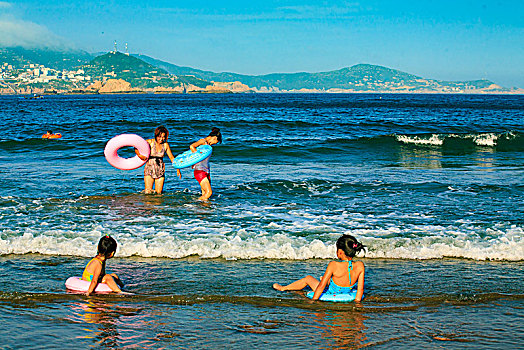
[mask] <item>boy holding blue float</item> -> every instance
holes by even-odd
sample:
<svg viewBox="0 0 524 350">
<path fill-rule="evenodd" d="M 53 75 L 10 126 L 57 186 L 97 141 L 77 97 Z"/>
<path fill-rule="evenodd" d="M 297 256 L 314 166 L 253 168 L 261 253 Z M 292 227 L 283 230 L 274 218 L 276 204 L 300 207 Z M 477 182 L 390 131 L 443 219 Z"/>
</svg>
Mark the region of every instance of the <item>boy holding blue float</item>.
<svg viewBox="0 0 524 350">
<path fill-rule="evenodd" d="M 201 187 L 202 194 L 199 198 L 199 200 L 204 201 L 208 200 L 211 197 L 212 193 L 210 174 L 210 168 L 209 161 L 211 156 L 209 156 L 192 166 L 194 172 L 194 177 L 199 183 Z M 206 137 L 195 142 L 190 145 L 190 149 L 192 153 L 197 152 L 197 147 L 204 145 L 212 146 L 218 143 L 222 143 L 222 136 L 219 128 L 213 127 L 209 135 Z"/>
<path fill-rule="evenodd" d="M 312 298 L 314 300 L 323 300 L 325 296 L 327 301 L 332 296 L 339 296 L 338 298 L 334 297 L 332 301 L 342 301 L 340 296 L 348 295 L 345 301 L 351 301 L 353 298 L 349 296 L 354 294 L 354 288 L 357 284 L 356 294 L 354 300 L 359 302 L 363 299 L 364 287 L 365 269 L 364 264 L 360 261 L 353 261 L 354 256 L 365 247 L 351 235 L 344 235 L 338 239 L 336 244 L 338 261 L 334 261 L 330 262 L 323 276 L 320 281 L 309 275 L 286 286 L 275 283 L 272 288 L 280 291 L 295 290 L 301 290 L 308 286 L 314 291 Z"/>
</svg>

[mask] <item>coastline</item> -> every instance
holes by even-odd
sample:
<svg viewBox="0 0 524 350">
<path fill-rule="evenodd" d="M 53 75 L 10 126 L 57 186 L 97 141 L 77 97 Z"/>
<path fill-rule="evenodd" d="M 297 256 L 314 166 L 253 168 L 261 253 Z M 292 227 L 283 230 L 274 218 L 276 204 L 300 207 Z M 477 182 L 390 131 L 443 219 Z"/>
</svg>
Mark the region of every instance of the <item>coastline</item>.
<svg viewBox="0 0 524 350">
<path fill-rule="evenodd" d="M 196 94 L 259 94 L 263 95 L 268 94 L 279 94 L 283 95 L 290 94 L 300 94 L 304 95 L 311 94 L 322 94 L 341 95 L 345 94 L 352 95 L 379 94 L 388 95 L 388 94 L 395 95 L 457 95 L 461 96 L 468 95 L 481 95 L 485 96 L 492 95 L 506 95 L 513 96 L 524 95 L 524 89 L 519 89 L 519 91 L 513 92 L 480 91 L 468 92 L 446 92 L 424 91 L 341 91 L 337 92 L 323 91 L 273 91 L 259 92 L 251 91 L 247 92 L 223 91 L 189 91 L 185 92 L 171 91 L 128 91 L 108 92 L 86 91 L 79 92 L 75 91 L 67 92 L 51 92 L 47 91 L 41 92 L 35 90 L 34 92 L 8 93 L 4 93 L 0 92 L 0 96 L 27 96 L 36 94 L 49 96 L 72 95 L 159 95 L 173 95 Z"/>
</svg>

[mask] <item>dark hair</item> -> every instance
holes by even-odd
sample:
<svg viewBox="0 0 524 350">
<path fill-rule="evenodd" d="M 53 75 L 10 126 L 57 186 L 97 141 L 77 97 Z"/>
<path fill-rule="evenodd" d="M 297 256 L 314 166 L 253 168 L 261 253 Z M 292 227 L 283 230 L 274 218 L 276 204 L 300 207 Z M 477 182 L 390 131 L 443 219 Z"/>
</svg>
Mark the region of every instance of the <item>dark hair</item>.
<svg viewBox="0 0 524 350">
<path fill-rule="evenodd" d="M 350 235 L 344 235 L 338 239 L 336 245 L 337 249 L 341 249 L 349 259 L 353 257 L 359 252 L 365 248 L 365 246 L 360 242 L 358 242 L 356 238 Z"/>
<path fill-rule="evenodd" d="M 220 129 L 216 127 L 213 127 L 208 137 L 211 136 L 216 136 L 219 143 L 222 143 L 222 136 L 220 132 Z"/>
<path fill-rule="evenodd" d="M 155 129 L 154 134 L 155 140 L 160 134 L 164 133 L 166 135 L 166 139 L 168 138 L 169 134 L 169 133 L 166 127 L 162 126 L 159 126 Z"/>
<path fill-rule="evenodd" d="M 113 253 L 116 251 L 117 247 L 117 243 L 114 238 L 110 237 L 109 235 L 106 235 L 100 239 L 98 246 L 98 254 L 104 255 L 107 258 Z"/>
<path fill-rule="evenodd" d="M 52 134 L 52 131 L 50 130 L 47 131 L 48 134 Z"/>
</svg>

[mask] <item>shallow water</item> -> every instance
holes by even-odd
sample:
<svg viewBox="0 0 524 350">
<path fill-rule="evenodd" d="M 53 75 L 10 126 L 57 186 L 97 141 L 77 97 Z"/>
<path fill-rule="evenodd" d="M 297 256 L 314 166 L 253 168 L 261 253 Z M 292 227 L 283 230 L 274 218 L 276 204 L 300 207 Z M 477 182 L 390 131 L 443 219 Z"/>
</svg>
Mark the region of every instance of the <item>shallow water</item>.
<svg viewBox="0 0 524 350">
<path fill-rule="evenodd" d="M 72 340 L 81 348 L 246 348 L 298 348 L 307 344 L 319 348 L 408 348 L 518 348 L 522 342 L 524 223 L 524 96 L 372 95 L 267 95 L 48 96 L 38 100 L 0 96 L 0 125 L 5 132 L 0 138 L 0 306 L 0 336 L 6 348 L 58 348 Z M 176 154 L 217 126 L 223 130 L 224 144 L 216 146 L 211 160 L 214 195 L 209 203 L 198 202 L 199 186 L 188 169 L 179 181 L 168 164 L 164 196 L 142 194 L 142 169 L 123 171 L 112 168 L 103 157 L 103 147 L 110 138 L 121 133 L 136 133 L 148 139 L 161 123 L 170 130 L 169 143 Z M 335 256 L 334 242 L 343 233 L 355 234 L 366 246 L 366 298 L 363 304 L 311 303 L 299 293 L 278 293 L 271 288 L 272 282 L 288 283 L 307 274 L 321 276 L 329 259 Z M 79 274 L 96 249 L 96 243 L 103 234 L 111 234 L 119 243 L 116 257 L 107 264 L 127 282 L 126 289 L 137 296 L 84 296 L 67 293 L 64 284 L 66 277 Z M 60 140 L 41 140 L 40 135 L 49 129 L 64 135 Z"/>
<path fill-rule="evenodd" d="M 70 340 L 82 348 L 93 346 L 104 348 L 245 348 L 247 341 L 252 348 L 299 348 L 307 345 L 319 348 L 359 347 L 396 348 L 410 347 L 439 348 L 443 346 L 457 348 L 519 348 L 524 333 L 522 281 L 524 277 L 523 263 L 479 262 L 452 259 L 423 261 L 363 259 L 367 267 L 366 298 L 362 304 L 321 303 L 308 300 L 299 292 L 277 292 L 270 287 L 273 282 L 289 282 L 306 274 L 321 275 L 327 261 L 316 260 L 298 261 L 260 260 L 244 261 L 228 261 L 221 259 L 200 259 L 116 258 L 109 261 L 111 269 L 127 282 L 126 289 L 135 292 L 134 296 L 97 295 L 89 298 L 64 291 L 64 276 L 73 275 L 82 269 L 84 261 L 73 257 L 55 257 L 35 255 L 1 257 L 0 304 L 2 308 L 0 334 L 7 348 L 38 348 L 35 338 L 44 340 L 47 348 L 56 348 Z M 15 334 L 6 325 L 23 325 Z"/>
</svg>

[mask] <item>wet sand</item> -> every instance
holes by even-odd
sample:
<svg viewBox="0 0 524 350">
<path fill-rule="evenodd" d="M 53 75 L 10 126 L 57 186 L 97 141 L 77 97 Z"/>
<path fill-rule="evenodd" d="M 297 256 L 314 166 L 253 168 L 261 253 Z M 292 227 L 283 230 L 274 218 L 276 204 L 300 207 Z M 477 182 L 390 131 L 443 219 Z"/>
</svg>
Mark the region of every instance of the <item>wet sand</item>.
<svg viewBox="0 0 524 350">
<path fill-rule="evenodd" d="M 0 298 L 0 335 L 6 348 L 35 348 L 44 342 L 51 349 L 72 341 L 80 347 L 201 348 L 245 348 L 247 341 L 251 348 L 300 348 L 308 345 L 317 348 L 357 348 L 369 346 L 376 348 L 433 348 L 518 349 L 523 339 L 524 295 L 522 285 L 524 278 L 524 262 L 482 262 L 452 259 L 419 261 L 407 260 L 363 259 L 366 265 L 366 298 L 361 304 L 312 302 L 299 292 L 278 292 L 270 288 L 273 282 L 286 283 L 305 274 L 321 275 L 329 260 L 286 261 L 280 260 L 235 261 L 192 258 L 177 260 L 168 259 L 116 258 L 108 261 L 108 270 L 119 274 L 126 283 L 126 290 L 137 294 L 133 296 L 99 295 L 88 297 L 66 291 L 64 283 L 68 276 L 80 274 L 86 261 L 80 258 L 35 255 L 13 256 L 1 257 Z"/>
</svg>

